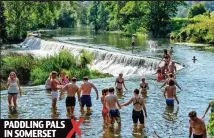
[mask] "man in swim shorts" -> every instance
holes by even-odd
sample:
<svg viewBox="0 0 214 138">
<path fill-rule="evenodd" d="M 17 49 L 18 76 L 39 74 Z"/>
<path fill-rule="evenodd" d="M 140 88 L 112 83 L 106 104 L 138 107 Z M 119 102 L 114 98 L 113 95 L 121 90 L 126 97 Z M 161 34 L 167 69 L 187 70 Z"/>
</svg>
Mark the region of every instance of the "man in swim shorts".
<svg viewBox="0 0 214 138">
<path fill-rule="evenodd" d="M 166 104 L 169 106 L 174 106 L 174 97 L 176 100 L 178 105 L 179 103 L 179 102 L 176 95 L 176 91 L 175 82 L 172 80 L 169 81 L 169 86 L 166 87 L 164 92 L 164 96 L 166 100 Z"/>
<path fill-rule="evenodd" d="M 82 83 L 80 88 L 79 90 L 81 94 L 81 99 L 80 97 L 81 105 L 81 112 L 85 111 L 84 110 L 84 106 L 86 105 L 87 109 L 87 113 L 90 113 L 90 108 L 92 105 L 91 98 L 90 93 L 91 95 L 91 89 L 93 88 L 95 90 L 97 97 L 96 99 L 98 100 L 99 97 L 97 88 L 95 86 L 93 83 L 88 82 L 88 77 L 85 76 L 83 79 L 83 83 Z"/>
<path fill-rule="evenodd" d="M 76 79 L 77 78 L 73 77 L 71 83 L 66 84 L 62 89 L 61 92 L 59 100 L 60 99 L 61 101 L 62 93 L 65 91 L 67 91 L 66 105 L 67 111 L 67 115 L 70 116 L 70 115 L 73 116 L 74 108 L 75 108 L 75 104 L 76 100 L 75 95 L 77 92 L 78 98 L 79 100 L 80 98 L 79 88 L 76 84 Z"/>
<path fill-rule="evenodd" d="M 206 128 L 205 124 L 203 120 L 197 117 L 197 113 L 195 111 L 191 111 L 188 115 L 189 119 L 190 117 L 189 124 L 190 124 L 189 131 L 189 138 L 191 138 L 193 132 L 193 138 L 206 138 Z"/>
<path fill-rule="evenodd" d="M 57 74 L 57 72 L 53 71 L 51 73 L 51 77 L 50 84 L 51 82 L 51 87 L 52 93 L 51 91 L 52 99 L 52 108 L 55 109 L 56 109 L 56 104 L 58 96 L 58 90 L 62 88 L 62 84 L 61 86 L 59 82 L 56 78 Z"/>
<path fill-rule="evenodd" d="M 109 88 L 109 93 L 106 97 L 105 96 L 104 103 L 107 107 L 109 112 L 109 118 L 110 118 L 109 120 L 112 126 L 113 126 L 115 119 L 118 124 L 118 127 L 121 128 L 121 121 L 120 114 L 119 110 L 118 110 L 116 105 L 118 105 L 119 108 L 121 108 L 121 105 L 119 103 L 118 98 L 115 94 L 114 96 L 114 88 L 113 87 Z"/>
</svg>

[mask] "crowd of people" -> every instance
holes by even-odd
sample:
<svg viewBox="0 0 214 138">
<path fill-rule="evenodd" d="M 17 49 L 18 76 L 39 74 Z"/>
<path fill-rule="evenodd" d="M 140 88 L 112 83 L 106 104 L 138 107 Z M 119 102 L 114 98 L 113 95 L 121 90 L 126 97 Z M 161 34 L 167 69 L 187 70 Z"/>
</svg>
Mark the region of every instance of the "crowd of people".
<svg viewBox="0 0 214 138">
<path fill-rule="evenodd" d="M 149 89 L 149 85 L 146 81 L 144 77 L 140 80 L 142 81 L 139 85 L 139 89 L 137 88 L 133 90 L 133 95 L 128 102 L 124 103 L 119 103 L 119 99 L 117 95 L 124 93 L 123 88 L 127 90 L 124 78 L 121 72 L 115 81 L 115 87 L 105 88 L 102 91 L 101 102 L 103 106 L 102 111 L 103 120 L 105 124 L 111 128 L 113 128 L 116 121 L 119 129 L 121 126 L 121 120 L 119 108 L 120 109 L 132 103 L 133 104 L 132 119 L 134 124 L 134 128 L 141 130 L 145 127 L 145 118 L 147 118 L 147 113 L 145 104 L 143 99 L 147 96 L 147 92 Z M 93 88 L 96 93 L 96 99 L 99 100 L 99 93 L 96 87 L 93 83 L 89 82 L 89 78 L 87 76 L 83 77 L 83 82 L 79 87 L 76 83 L 77 79 L 73 76 L 70 81 L 68 76 L 63 72 L 60 73 L 58 78 L 57 75 L 58 73 L 56 71 L 52 71 L 49 76 L 45 84 L 46 91 L 51 91 L 52 103 L 52 109 L 56 111 L 57 99 L 62 100 L 63 98 L 64 92 L 67 92 L 67 96 L 65 102 L 66 107 L 67 111 L 67 116 L 74 117 L 74 112 L 76 104 L 76 100 L 79 104 L 81 113 L 85 113 L 84 107 L 86 107 L 86 114 L 90 114 L 92 105 L 91 92 Z M 165 99 L 167 106 L 174 107 L 174 100 L 179 104 L 178 98 L 176 94 L 176 85 L 181 91 L 182 89 L 176 81 L 176 67 L 175 62 L 171 61 L 171 56 L 173 52 L 172 46 L 169 50 L 164 50 L 164 53 L 160 63 L 159 64 L 163 61 L 162 66 L 159 66 L 155 74 L 157 74 L 157 82 L 164 81 L 161 88 L 167 85 L 164 90 L 163 95 Z M 214 101 L 212 101 L 207 108 L 206 112 L 202 118 L 197 117 L 197 112 L 193 111 L 188 114 L 190 127 L 189 138 L 193 135 L 193 138 L 206 138 L 206 127 L 203 120 L 210 107 L 213 115 L 214 112 Z M 16 110 L 17 104 L 16 102 L 18 93 L 22 94 L 20 87 L 19 80 L 17 77 L 15 72 L 11 72 L 8 79 L 8 102 L 10 111 Z M 213 127 L 212 125 L 207 127 Z M 212 116 L 211 120 L 214 119 Z M 77 100 L 76 99 L 77 94 Z"/>
</svg>

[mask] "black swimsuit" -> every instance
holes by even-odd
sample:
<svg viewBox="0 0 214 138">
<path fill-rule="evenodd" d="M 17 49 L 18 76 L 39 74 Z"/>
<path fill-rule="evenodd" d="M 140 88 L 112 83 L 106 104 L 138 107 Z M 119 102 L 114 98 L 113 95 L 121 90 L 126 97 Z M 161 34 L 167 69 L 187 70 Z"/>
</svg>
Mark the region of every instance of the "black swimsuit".
<svg viewBox="0 0 214 138">
<path fill-rule="evenodd" d="M 121 82 L 120 82 L 118 78 L 116 82 L 118 83 L 124 83 L 123 79 Z M 118 91 L 121 91 L 123 89 L 121 88 L 117 88 Z"/>
<path fill-rule="evenodd" d="M 135 123 L 135 125 L 138 121 L 139 119 L 140 124 L 144 124 L 144 115 L 142 110 L 138 111 L 136 111 L 133 109 L 132 115 L 133 123 Z M 135 98 L 136 102 L 132 104 L 134 105 L 138 104 L 143 105 L 139 102 L 140 98 L 140 96 L 138 100 Z"/>
<path fill-rule="evenodd" d="M 143 88 L 147 88 L 147 84 L 144 86 L 143 87 L 141 83 L 140 87 L 143 89 Z"/>
</svg>

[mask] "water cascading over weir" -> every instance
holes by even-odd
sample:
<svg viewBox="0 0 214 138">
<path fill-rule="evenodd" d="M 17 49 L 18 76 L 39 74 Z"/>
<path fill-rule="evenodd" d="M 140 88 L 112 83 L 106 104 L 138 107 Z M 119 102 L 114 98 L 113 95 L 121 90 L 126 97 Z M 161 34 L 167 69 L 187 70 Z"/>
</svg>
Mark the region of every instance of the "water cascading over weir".
<svg viewBox="0 0 214 138">
<path fill-rule="evenodd" d="M 110 51 L 98 48 L 71 44 L 66 43 L 62 42 L 52 41 L 48 41 L 38 38 L 33 37 L 29 37 L 25 39 L 26 40 L 20 44 L 25 45 L 26 45 L 29 50 L 27 52 L 34 54 L 38 57 L 49 55 L 57 54 L 59 51 L 64 50 L 70 51 L 74 56 L 79 56 L 82 50 L 84 50 L 93 53 L 95 57 L 93 62 L 90 66 L 90 68 L 95 69 L 104 73 L 108 73 L 113 75 L 116 76 L 120 73 L 122 73 L 126 76 L 133 75 L 142 75 L 154 73 L 158 66 L 159 60 L 155 59 L 149 58 L 133 55 L 131 55 L 127 53 L 121 53 L 120 51 L 114 52 L 116 51 Z M 182 68 L 182 66 L 177 64 L 176 65 L 178 69 L 178 70 Z"/>
</svg>

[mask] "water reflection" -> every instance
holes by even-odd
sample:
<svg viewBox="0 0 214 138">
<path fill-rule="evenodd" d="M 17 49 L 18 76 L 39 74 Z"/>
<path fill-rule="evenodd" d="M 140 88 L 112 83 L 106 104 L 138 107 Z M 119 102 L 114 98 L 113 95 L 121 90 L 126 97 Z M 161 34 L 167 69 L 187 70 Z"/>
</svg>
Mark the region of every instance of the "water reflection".
<svg viewBox="0 0 214 138">
<path fill-rule="evenodd" d="M 166 105 L 165 110 L 163 114 L 163 118 L 169 121 L 171 121 L 175 122 L 177 119 L 177 115 L 179 110 L 179 106 L 176 107 L 172 106 L 170 106 Z M 176 108 L 175 113 L 174 111 L 175 107 Z"/>
</svg>

